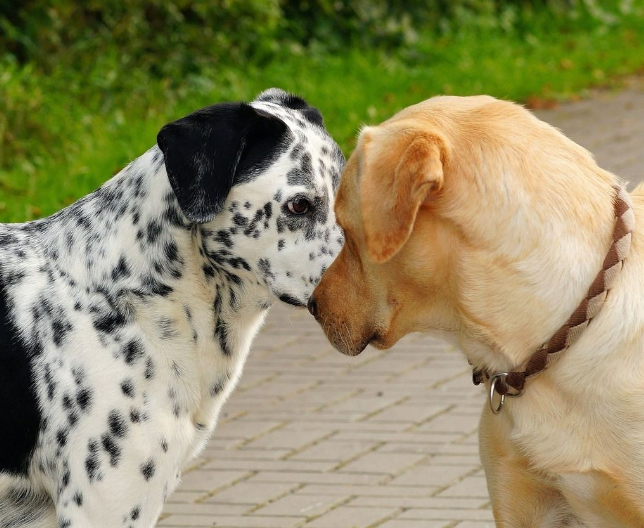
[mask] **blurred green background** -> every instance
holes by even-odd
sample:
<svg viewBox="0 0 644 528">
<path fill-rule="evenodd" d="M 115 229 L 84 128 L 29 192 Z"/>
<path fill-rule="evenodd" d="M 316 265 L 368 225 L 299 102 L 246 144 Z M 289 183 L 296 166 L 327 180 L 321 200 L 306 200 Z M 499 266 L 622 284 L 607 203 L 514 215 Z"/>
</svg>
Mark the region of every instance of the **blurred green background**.
<svg viewBox="0 0 644 528">
<path fill-rule="evenodd" d="M 619 83 L 619 79 L 644 67 L 644 0 L 218 0 L 129 0 L 0 0 L 0 221 L 23 221 L 49 214 L 91 191 L 152 145 L 160 126 L 197 108 L 223 100 L 249 100 L 266 87 L 277 86 L 297 93 L 322 110 L 328 129 L 349 155 L 360 124 L 380 122 L 401 108 L 440 93 L 463 95 L 481 93 L 522 101 L 535 108 L 559 99 L 582 96 L 589 86 Z"/>
</svg>

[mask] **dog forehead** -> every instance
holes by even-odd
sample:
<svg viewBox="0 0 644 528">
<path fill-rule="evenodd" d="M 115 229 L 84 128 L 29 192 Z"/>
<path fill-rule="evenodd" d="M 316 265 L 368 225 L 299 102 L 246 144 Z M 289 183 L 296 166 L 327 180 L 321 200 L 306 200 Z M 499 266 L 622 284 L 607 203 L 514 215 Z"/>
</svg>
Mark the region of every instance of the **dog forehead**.
<svg viewBox="0 0 644 528">
<path fill-rule="evenodd" d="M 345 161 L 341 151 L 335 142 L 323 127 L 307 120 L 298 110 L 285 107 L 276 103 L 262 101 L 250 103 L 255 107 L 279 118 L 286 124 L 290 132 L 287 148 L 277 164 L 278 170 L 285 175 L 286 183 L 289 187 L 299 187 L 325 194 L 333 194 L 337 188 Z"/>
<path fill-rule="evenodd" d="M 296 140 L 305 144 L 311 143 L 310 148 L 315 148 L 330 153 L 338 147 L 322 125 L 309 121 L 300 110 L 286 107 L 276 103 L 264 101 L 255 101 L 249 104 L 253 107 L 264 111 L 282 120 L 287 126 Z"/>
<path fill-rule="evenodd" d="M 324 130 L 322 126 L 308 121 L 302 112 L 298 109 L 290 108 L 274 102 L 266 101 L 254 101 L 249 104 L 255 108 L 261 110 L 277 117 L 284 121 L 291 130 L 305 130 L 309 133 L 315 133 L 320 134 Z"/>
</svg>

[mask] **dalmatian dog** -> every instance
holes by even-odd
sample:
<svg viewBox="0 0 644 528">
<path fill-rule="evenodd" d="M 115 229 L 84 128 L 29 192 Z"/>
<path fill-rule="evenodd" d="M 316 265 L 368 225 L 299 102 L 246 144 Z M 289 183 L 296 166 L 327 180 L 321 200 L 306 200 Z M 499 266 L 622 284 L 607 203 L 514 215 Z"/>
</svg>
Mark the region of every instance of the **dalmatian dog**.
<svg viewBox="0 0 644 528">
<path fill-rule="evenodd" d="M 345 158 L 326 131 L 320 113 L 300 98 L 272 88 L 250 103 L 225 103 L 207 107 L 161 128 L 156 145 L 93 193 L 48 218 L 23 224 L 0 225 L 0 527 L 57 528 L 146 528 L 154 526 L 167 496 L 176 488 L 182 469 L 205 445 L 214 430 L 219 411 L 238 380 L 253 339 L 271 305 L 277 301 L 304 307 L 318 280 L 344 242 L 333 213 L 334 195 Z"/>
</svg>

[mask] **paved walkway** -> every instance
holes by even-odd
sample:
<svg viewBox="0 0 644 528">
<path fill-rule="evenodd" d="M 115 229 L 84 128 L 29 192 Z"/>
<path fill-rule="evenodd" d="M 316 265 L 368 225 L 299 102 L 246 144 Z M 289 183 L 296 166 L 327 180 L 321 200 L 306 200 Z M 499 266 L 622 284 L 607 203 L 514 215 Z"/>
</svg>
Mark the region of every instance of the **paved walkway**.
<svg viewBox="0 0 644 528">
<path fill-rule="evenodd" d="M 253 348 L 242 381 L 225 408 L 211 444 L 185 475 L 180 489 L 170 499 L 158 527 L 281 528 L 490 528 L 494 526 L 478 454 L 476 428 L 484 397 L 482 390 L 471 385 L 469 367 L 458 350 L 423 336 L 409 336 L 386 354 L 370 348 L 355 358 L 348 358 L 333 350 L 308 312 L 275 307 Z M 644 174 L 644 81 L 633 81 L 619 94 L 597 93 L 593 99 L 538 113 L 541 118 L 551 122 L 595 153 L 601 165 L 634 182 Z"/>
</svg>

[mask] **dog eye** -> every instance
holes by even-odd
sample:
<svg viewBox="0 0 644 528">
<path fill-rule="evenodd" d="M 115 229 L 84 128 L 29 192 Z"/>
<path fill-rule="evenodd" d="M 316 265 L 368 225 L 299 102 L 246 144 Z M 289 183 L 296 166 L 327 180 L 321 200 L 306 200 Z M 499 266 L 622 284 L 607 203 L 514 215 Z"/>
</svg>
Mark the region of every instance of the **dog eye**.
<svg viewBox="0 0 644 528">
<path fill-rule="evenodd" d="M 288 202 L 287 206 L 290 212 L 296 215 L 302 215 L 308 212 L 310 208 L 310 204 L 308 200 L 302 198 L 298 198 Z"/>
</svg>

